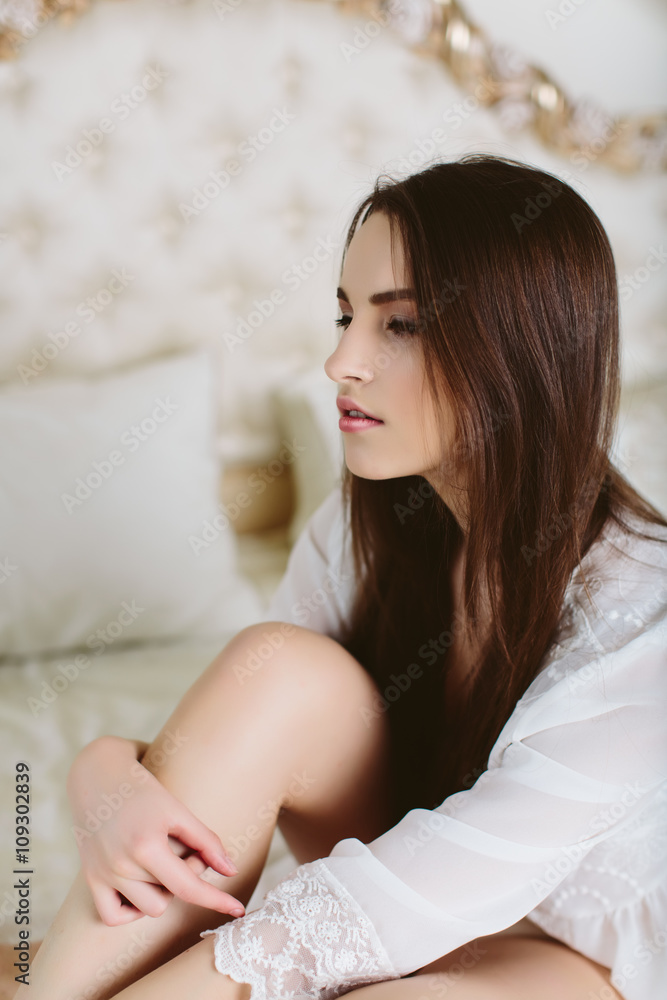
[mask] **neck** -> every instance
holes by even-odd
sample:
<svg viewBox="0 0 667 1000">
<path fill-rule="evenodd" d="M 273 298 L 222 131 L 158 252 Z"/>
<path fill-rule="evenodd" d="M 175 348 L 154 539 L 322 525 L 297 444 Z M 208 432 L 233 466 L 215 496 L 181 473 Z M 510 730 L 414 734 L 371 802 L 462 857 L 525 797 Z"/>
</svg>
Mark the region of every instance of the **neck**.
<svg viewBox="0 0 667 1000">
<path fill-rule="evenodd" d="M 465 490 L 454 486 L 449 482 L 443 482 L 433 476 L 429 477 L 423 476 L 449 509 L 457 522 L 464 539 L 464 549 L 467 544 L 469 525 L 469 515 Z"/>
</svg>

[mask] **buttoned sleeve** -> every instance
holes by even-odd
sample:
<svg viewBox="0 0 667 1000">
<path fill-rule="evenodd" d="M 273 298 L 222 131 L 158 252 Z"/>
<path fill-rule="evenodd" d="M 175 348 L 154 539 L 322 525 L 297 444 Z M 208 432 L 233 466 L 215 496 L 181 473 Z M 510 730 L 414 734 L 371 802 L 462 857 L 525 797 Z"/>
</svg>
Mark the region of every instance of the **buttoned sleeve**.
<svg viewBox="0 0 667 1000">
<path fill-rule="evenodd" d="M 566 879 L 579 872 L 597 847 L 635 821 L 665 789 L 667 733 L 667 656 L 665 646 L 667 611 L 664 600 L 654 601 L 652 610 L 609 643 L 609 633 L 596 633 L 581 608 L 574 608 L 569 641 L 556 645 L 503 728 L 490 754 L 487 767 L 473 787 L 450 796 L 436 809 L 411 809 L 396 825 L 367 845 L 352 837 L 338 842 L 328 856 L 298 867 L 265 895 L 263 905 L 214 931 L 216 969 L 252 986 L 251 1000 L 330 1000 L 364 984 L 403 977 L 475 938 L 501 930 L 537 908 Z"/>
</svg>

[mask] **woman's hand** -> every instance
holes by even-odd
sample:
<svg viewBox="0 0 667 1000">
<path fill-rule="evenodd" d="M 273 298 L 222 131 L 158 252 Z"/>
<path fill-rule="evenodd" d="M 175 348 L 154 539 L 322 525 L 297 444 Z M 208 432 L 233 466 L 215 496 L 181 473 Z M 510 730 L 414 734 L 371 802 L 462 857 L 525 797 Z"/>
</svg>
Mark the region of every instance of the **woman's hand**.
<svg viewBox="0 0 667 1000">
<path fill-rule="evenodd" d="M 145 915 L 158 916 L 164 912 L 174 895 L 189 903 L 238 916 L 244 913 L 244 905 L 230 895 L 198 877 L 208 867 L 226 876 L 238 874 L 217 836 L 202 823 L 138 761 L 149 745 L 106 735 L 95 740 L 80 751 L 70 769 L 66 785 L 74 820 L 73 830 L 80 853 L 83 872 L 100 916 L 106 925 L 124 924 Z"/>
</svg>

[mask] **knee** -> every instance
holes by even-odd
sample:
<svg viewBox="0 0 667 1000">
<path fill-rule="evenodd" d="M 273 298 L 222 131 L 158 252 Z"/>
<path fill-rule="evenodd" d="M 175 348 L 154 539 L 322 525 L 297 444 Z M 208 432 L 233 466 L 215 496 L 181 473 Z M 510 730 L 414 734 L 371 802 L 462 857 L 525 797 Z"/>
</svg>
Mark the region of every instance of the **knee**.
<svg viewBox="0 0 667 1000">
<path fill-rule="evenodd" d="M 225 666 L 231 670 L 239 684 L 244 685 L 255 678 L 267 679 L 280 664 L 283 675 L 289 664 L 295 662 L 295 640 L 299 640 L 299 631 L 305 631 L 290 623 L 277 621 L 267 621 L 248 626 L 238 632 L 225 649 Z"/>
<path fill-rule="evenodd" d="M 274 686 L 284 692 L 287 688 L 295 695 L 299 692 L 317 700 L 350 701 L 368 706 L 377 699 L 377 687 L 365 668 L 339 643 L 331 637 L 304 627 L 281 621 L 267 621 L 249 626 L 240 631 L 225 649 L 225 669 L 230 671 L 240 685 L 259 684 L 270 688 Z"/>
</svg>

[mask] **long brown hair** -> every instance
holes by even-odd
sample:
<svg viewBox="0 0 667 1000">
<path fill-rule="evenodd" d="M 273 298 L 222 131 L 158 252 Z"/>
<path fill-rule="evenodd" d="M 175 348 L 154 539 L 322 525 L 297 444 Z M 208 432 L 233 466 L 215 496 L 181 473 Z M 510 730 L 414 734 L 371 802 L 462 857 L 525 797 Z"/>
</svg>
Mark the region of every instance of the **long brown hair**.
<svg viewBox="0 0 667 1000">
<path fill-rule="evenodd" d="M 408 277 L 415 291 L 428 390 L 435 401 L 450 400 L 457 424 L 455 449 L 442 466 L 444 476 L 463 466 L 470 514 L 464 584 L 465 621 L 453 621 L 450 569 L 464 536 L 455 518 L 437 492 L 419 475 L 377 480 L 360 478 L 344 467 L 342 490 L 350 521 L 357 587 L 352 610 L 340 640 L 375 679 L 391 726 L 395 821 L 413 807 L 435 808 L 450 794 L 470 786 L 484 769 L 495 740 L 554 640 L 570 576 L 610 518 L 629 530 L 625 513 L 667 528 L 667 520 L 634 489 L 610 459 L 620 393 L 618 291 L 613 253 L 600 220 L 580 194 L 554 175 L 504 157 L 474 153 L 454 162 L 438 162 L 400 181 L 383 173 L 355 212 L 344 243 L 343 260 L 356 229 L 373 212 L 385 212 L 391 224 L 392 248 L 400 237 Z M 491 625 L 479 658 L 466 709 L 445 723 L 444 680 L 456 627 L 473 636 L 484 594 L 491 605 Z"/>
</svg>

